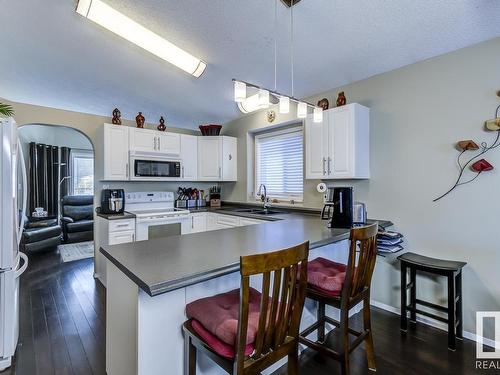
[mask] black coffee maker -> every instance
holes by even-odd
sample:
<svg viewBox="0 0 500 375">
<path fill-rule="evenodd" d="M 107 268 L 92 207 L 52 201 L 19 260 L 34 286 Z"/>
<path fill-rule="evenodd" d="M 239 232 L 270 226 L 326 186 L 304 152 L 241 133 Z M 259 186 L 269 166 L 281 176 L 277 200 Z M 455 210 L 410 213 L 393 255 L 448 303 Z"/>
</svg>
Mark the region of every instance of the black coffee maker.
<svg viewBox="0 0 500 375">
<path fill-rule="evenodd" d="M 322 219 L 329 220 L 328 227 L 333 228 L 351 228 L 353 224 L 353 187 L 336 187 L 334 188 L 328 188 L 327 192 L 325 195 L 325 205 L 322 212 Z"/>
<path fill-rule="evenodd" d="M 103 189 L 101 196 L 101 213 L 106 214 L 120 214 L 124 212 L 125 200 L 125 194 L 123 189 Z"/>
</svg>

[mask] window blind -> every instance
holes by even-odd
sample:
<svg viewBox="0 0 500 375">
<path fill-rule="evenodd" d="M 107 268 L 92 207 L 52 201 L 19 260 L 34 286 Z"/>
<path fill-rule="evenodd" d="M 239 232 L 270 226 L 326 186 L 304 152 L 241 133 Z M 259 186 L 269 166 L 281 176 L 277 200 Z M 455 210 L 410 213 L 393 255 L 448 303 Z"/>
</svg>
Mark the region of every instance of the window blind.
<svg viewBox="0 0 500 375">
<path fill-rule="evenodd" d="M 255 142 L 256 192 L 262 183 L 266 186 L 268 196 L 275 199 L 302 201 L 303 195 L 303 140 L 302 127 L 256 135 Z"/>
</svg>

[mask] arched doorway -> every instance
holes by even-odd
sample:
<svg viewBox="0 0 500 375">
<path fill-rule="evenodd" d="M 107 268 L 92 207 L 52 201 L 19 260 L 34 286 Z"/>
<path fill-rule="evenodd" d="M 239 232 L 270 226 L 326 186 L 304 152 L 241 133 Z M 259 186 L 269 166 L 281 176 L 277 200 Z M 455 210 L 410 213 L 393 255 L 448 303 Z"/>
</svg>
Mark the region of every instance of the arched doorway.
<svg viewBox="0 0 500 375">
<path fill-rule="evenodd" d="M 26 207 L 23 213 L 27 221 L 25 232 L 38 225 L 51 227 L 52 234 L 40 241 L 31 242 L 28 235 L 23 236 L 23 250 L 29 254 L 59 251 L 63 262 L 93 257 L 94 249 L 93 203 L 94 189 L 94 147 L 89 138 L 77 129 L 65 126 L 41 124 L 27 124 L 18 128 L 18 136 L 24 165 L 26 169 Z M 59 238 L 57 237 L 58 227 L 60 228 Z"/>
</svg>

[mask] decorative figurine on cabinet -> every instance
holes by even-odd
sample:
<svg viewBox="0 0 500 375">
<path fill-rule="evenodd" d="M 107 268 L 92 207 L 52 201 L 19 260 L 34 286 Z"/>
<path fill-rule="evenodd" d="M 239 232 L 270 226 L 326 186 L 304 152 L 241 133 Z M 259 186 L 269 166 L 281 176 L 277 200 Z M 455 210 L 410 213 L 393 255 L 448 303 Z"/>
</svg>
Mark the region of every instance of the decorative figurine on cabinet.
<svg viewBox="0 0 500 375">
<path fill-rule="evenodd" d="M 112 113 L 113 117 L 112 120 L 112 124 L 119 125 L 121 125 L 122 124 L 121 119 L 121 113 L 118 108 L 115 108 Z"/>
<path fill-rule="evenodd" d="M 163 117 L 164 116 L 161 116 L 159 122 L 160 122 L 158 126 L 157 125 L 157 130 L 161 131 L 165 131 L 166 129 L 165 121 Z"/>
<path fill-rule="evenodd" d="M 328 110 L 329 106 L 329 102 L 327 98 L 322 98 L 324 99 L 319 100 L 317 104 L 319 108 L 320 107 L 324 110 Z"/>
<path fill-rule="evenodd" d="M 270 124 L 271 123 L 275 120 L 276 116 L 276 115 L 275 111 L 271 110 L 270 109 L 267 113 L 267 120 Z"/>
<path fill-rule="evenodd" d="M 135 119 L 136 120 L 137 128 L 144 128 L 145 118 L 142 114 L 142 112 L 139 112 Z"/>
<path fill-rule="evenodd" d="M 339 92 L 338 97 L 336 103 L 337 107 L 340 107 L 346 105 L 347 100 L 346 99 L 345 94 L 342 90 L 342 92 Z"/>
</svg>

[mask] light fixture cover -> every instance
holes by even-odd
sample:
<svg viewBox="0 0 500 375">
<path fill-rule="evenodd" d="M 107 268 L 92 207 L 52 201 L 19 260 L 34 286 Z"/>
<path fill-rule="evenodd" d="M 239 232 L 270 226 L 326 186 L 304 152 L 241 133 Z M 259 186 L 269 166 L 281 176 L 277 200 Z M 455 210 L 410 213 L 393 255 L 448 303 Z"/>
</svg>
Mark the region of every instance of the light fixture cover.
<svg viewBox="0 0 500 375">
<path fill-rule="evenodd" d="M 234 100 L 239 103 L 244 101 L 246 98 L 246 84 L 243 82 L 238 81 L 234 81 Z"/>
<path fill-rule="evenodd" d="M 297 106 L 297 117 L 300 118 L 306 118 L 307 116 L 307 104 L 304 102 L 299 102 Z"/>
<path fill-rule="evenodd" d="M 259 109 L 260 109 L 259 102 L 259 94 L 257 93 L 248 97 L 243 101 L 237 103 L 238 107 L 242 113 L 246 113 L 245 114 L 253 112 Z"/>
<path fill-rule="evenodd" d="M 76 12 L 127 40 L 185 71 L 193 76 L 198 77 L 203 73 L 206 67 L 206 63 L 197 58 L 156 34 L 99 0 L 79 0 L 77 5 Z"/>
<path fill-rule="evenodd" d="M 323 109 L 319 107 L 315 107 L 313 113 L 313 122 L 318 123 L 322 122 L 323 120 Z"/>
<path fill-rule="evenodd" d="M 262 108 L 268 108 L 269 106 L 269 102 L 270 98 L 269 91 L 264 89 L 259 89 L 258 95 L 258 99 L 259 107 Z"/>
<path fill-rule="evenodd" d="M 280 96 L 279 101 L 279 113 L 284 114 L 285 114 L 289 113 L 290 109 L 290 98 L 286 96 Z"/>
</svg>

